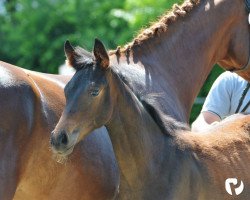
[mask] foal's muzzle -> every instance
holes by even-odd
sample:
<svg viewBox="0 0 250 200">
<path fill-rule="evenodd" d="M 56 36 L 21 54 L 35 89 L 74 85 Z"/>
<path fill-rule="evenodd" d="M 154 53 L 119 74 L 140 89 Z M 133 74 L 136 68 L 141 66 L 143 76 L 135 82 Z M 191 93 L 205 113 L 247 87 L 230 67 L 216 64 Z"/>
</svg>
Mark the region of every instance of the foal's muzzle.
<svg viewBox="0 0 250 200">
<path fill-rule="evenodd" d="M 64 130 L 60 132 L 61 133 L 56 134 L 53 132 L 51 133 L 51 137 L 50 142 L 53 149 L 55 151 L 58 153 L 63 153 L 68 150 L 68 142 L 69 144 L 68 134 Z"/>
</svg>

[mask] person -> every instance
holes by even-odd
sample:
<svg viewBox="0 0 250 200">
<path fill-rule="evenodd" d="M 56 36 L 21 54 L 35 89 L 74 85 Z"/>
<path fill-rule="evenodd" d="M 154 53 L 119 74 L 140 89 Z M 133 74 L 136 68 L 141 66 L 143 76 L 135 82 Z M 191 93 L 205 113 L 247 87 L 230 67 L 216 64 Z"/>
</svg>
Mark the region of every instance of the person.
<svg viewBox="0 0 250 200">
<path fill-rule="evenodd" d="M 236 113 L 250 113 L 250 83 L 245 80 L 241 77 L 235 73 L 229 72 L 228 71 L 221 74 L 216 80 L 213 84 L 207 96 L 201 111 L 198 117 L 193 123 L 191 127 L 192 131 L 202 131 L 212 126 L 213 125 L 218 123 L 225 118 Z"/>
</svg>

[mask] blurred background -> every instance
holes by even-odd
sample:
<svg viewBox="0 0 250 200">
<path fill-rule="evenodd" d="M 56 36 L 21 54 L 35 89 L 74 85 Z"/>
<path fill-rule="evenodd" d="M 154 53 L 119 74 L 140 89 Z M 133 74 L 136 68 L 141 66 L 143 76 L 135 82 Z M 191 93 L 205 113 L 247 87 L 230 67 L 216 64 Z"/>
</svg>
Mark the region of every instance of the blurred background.
<svg viewBox="0 0 250 200">
<path fill-rule="evenodd" d="M 65 59 L 63 48 L 64 41 L 68 39 L 75 46 L 79 45 L 90 51 L 92 50 L 93 41 L 96 37 L 102 40 L 108 49 L 114 49 L 119 45 L 123 45 L 130 41 L 141 29 L 146 27 L 156 20 L 176 3 L 181 3 L 183 0 L 118 0 L 116 1 L 106 0 L 12 0 L 0 0 L 0 60 L 28 69 L 49 73 L 58 73 L 58 68 L 64 63 Z M 212 84 L 217 77 L 223 70 L 217 66 L 215 66 L 199 94 L 193 107 L 190 122 L 195 119 L 201 108 L 204 100 Z"/>
</svg>

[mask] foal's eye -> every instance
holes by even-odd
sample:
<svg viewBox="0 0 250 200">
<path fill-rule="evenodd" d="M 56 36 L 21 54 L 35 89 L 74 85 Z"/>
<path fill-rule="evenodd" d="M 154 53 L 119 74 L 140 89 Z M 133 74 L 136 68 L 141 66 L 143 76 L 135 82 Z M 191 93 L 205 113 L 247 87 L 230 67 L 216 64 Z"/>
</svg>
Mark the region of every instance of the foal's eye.
<svg viewBox="0 0 250 200">
<path fill-rule="evenodd" d="M 96 97 L 94 96 L 98 96 L 100 91 L 99 88 L 94 88 L 96 89 L 92 89 L 90 93 L 92 95 L 90 96 Z"/>
</svg>

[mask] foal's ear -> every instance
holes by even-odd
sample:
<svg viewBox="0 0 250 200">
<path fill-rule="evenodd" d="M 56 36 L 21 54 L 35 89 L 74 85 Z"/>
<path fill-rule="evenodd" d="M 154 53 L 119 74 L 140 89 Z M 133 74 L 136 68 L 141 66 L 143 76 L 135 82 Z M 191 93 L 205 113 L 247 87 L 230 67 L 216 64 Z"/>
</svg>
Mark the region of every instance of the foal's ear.
<svg viewBox="0 0 250 200">
<path fill-rule="evenodd" d="M 73 66 L 74 66 L 75 62 L 75 50 L 73 46 L 72 46 L 68 40 L 67 40 L 64 45 L 64 51 L 67 58 L 68 65 Z"/>
<path fill-rule="evenodd" d="M 100 40 L 96 39 L 95 38 L 94 51 L 94 55 L 97 62 L 103 69 L 107 69 L 109 66 L 109 57 L 104 45 L 103 44 Z"/>
</svg>

